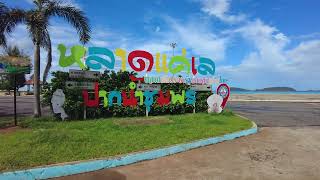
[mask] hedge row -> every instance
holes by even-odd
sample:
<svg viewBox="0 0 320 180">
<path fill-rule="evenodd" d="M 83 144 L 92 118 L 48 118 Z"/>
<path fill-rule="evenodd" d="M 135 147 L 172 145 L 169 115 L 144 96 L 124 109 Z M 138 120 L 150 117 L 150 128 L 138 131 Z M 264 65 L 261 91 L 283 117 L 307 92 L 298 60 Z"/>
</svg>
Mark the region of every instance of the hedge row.
<svg viewBox="0 0 320 180">
<path fill-rule="evenodd" d="M 69 73 L 65 72 L 58 71 L 53 73 L 53 78 L 49 84 L 44 85 L 42 92 L 43 94 L 43 104 L 50 105 L 51 98 L 53 93 L 56 89 L 62 89 L 66 96 L 66 100 L 64 106 L 65 111 L 69 115 L 69 119 L 82 119 L 83 117 L 84 110 L 82 94 L 82 90 L 78 89 L 66 89 L 66 81 L 94 81 L 89 79 L 69 79 Z M 99 108 L 87 108 L 87 118 L 102 118 L 115 116 L 119 117 L 136 116 L 145 116 L 145 106 L 127 107 L 114 105 L 110 107 L 99 106 Z M 98 81 L 99 85 L 99 89 L 102 89 L 107 91 L 118 90 L 122 90 L 129 91 L 130 75 L 137 75 L 133 72 L 129 72 L 125 71 L 123 72 L 105 71 L 99 79 Z M 159 106 L 156 102 L 156 98 L 149 114 L 150 115 L 179 114 L 194 112 L 193 111 L 193 106 L 185 104 L 172 104 L 165 106 Z M 211 94 L 208 92 L 197 92 L 196 97 L 196 111 L 199 112 L 206 111 L 207 109 L 206 99 Z M 173 90 L 177 93 L 181 93 L 182 90 L 186 90 L 189 86 L 186 84 L 161 84 L 161 90 Z"/>
</svg>

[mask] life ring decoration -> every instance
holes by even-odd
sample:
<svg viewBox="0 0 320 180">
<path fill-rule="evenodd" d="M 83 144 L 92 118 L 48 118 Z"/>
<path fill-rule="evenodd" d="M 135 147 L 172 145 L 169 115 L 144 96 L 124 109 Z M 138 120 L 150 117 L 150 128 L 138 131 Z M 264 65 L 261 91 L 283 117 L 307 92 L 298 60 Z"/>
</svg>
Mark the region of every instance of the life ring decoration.
<svg viewBox="0 0 320 180">
<path fill-rule="evenodd" d="M 217 92 L 215 92 L 223 98 L 223 101 L 221 105 L 222 109 L 224 109 L 224 106 L 225 108 L 227 102 L 230 95 L 230 89 L 228 85 L 224 83 L 225 84 L 220 84 L 217 89 Z"/>
</svg>

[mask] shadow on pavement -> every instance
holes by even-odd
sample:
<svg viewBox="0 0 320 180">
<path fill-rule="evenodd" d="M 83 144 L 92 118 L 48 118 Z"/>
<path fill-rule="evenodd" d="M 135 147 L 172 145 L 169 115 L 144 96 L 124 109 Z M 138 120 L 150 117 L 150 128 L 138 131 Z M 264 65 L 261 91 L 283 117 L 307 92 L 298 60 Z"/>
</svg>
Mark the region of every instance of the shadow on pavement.
<svg viewBox="0 0 320 180">
<path fill-rule="evenodd" d="M 106 169 L 105 170 L 101 170 L 92 172 L 79 174 L 68 176 L 57 178 L 54 179 L 57 180 L 86 180 L 91 179 L 93 180 L 97 179 L 110 180 L 126 180 L 126 176 L 114 170 Z"/>
</svg>

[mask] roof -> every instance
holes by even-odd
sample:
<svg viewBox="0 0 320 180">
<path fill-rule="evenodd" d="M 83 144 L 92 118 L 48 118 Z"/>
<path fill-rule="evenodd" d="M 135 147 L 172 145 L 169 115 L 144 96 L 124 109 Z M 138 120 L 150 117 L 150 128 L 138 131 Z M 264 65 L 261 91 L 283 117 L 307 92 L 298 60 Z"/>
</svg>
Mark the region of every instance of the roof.
<svg viewBox="0 0 320 180">
<path fill-rule="evenodd" d="M 6 56 L 0 56 L 0 63 L 4 63 L 12 66 L 28 66 L 32 65 L 30 63 L 30 59 L 27 57 L 22 57 L 10 56 L 4 55 Z"/>
<path fill-rule="evenodd" d="M 31 75 L 30 79 L 25 82 L 25 85 L 34 85 L 33 79 L 33 75 Z M 44 82 L 40 81 L 40 85 L 41 84 Z"/>
</svg>

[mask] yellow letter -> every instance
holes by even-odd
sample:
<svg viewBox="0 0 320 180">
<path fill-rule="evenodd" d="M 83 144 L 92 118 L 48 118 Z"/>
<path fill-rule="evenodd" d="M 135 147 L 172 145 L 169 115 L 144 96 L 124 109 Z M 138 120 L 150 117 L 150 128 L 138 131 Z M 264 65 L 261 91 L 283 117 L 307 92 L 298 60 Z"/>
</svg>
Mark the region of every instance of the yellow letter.
<svg viewBox="0 0 320 180">
<path fill-rule="evenodd" d="M 168 73 L 169 69 L 168 71 L 167 62 L 167 58 L 166 54 L 163 54 L 162 57 L 163 71 L 163 72 Z"/>
<path fill-rule="evenodd" d="M 182 56 L 185 57 L 186 57 L 186 49 L 184 48 L 182 48 Z"/>
<path fill-rule="evenodd" d="M 127 61 L 126 55 L 126 51 L 123 49 L 119 48 L 118 47 L 115 51 L 116 56 L 119 56 L 120 57 L 122 62 L 121 69 L 123 71 L 127 70 L 126 69 L 126 59 Z"/>
<path fill-rule="evenodd" d="M 159 74 L 161 72 L 160 63 L 160 53 L 156 53 L 156 70 Z"/>
</svg>

